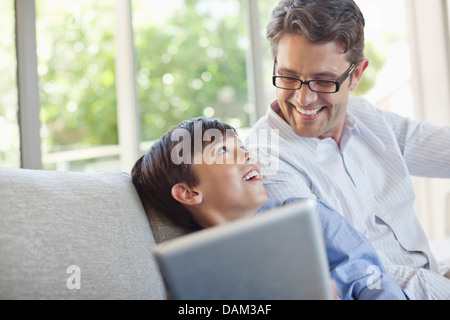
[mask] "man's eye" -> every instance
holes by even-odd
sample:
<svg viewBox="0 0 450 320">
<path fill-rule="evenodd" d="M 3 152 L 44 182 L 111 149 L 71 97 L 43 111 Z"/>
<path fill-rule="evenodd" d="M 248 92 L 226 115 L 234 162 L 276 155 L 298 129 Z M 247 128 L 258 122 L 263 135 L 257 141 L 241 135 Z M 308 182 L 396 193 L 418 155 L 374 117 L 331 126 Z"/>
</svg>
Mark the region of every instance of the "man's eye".
<svg viewBox="0 0 450 320">
<path fill-rule="evenodd" d="M 292 78 L 281 78 L 282 81 L 286 83 L 297 83 L 298 81 L 298 79 Z"/>
</svg>

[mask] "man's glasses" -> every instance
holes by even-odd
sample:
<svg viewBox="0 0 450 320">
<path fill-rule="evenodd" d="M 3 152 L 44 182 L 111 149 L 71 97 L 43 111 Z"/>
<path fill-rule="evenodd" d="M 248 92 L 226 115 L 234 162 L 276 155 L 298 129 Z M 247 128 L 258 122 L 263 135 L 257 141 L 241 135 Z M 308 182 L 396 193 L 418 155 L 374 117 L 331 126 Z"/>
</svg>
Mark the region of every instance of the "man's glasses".
<svg viewBox="0 0 450 320">
<path fill-rule="evenodd" d="M 278 88 L 288 90 L 297 90 L 301 89 L 304 84 L 308 85 L 309 89 L 314 92 L 321 93 L 328 93 L 330 94 L 339 92 L 341 86 L 346 80 L 354 70 L 357 64 L 353 63 L 342 78 L 342 79 L 338 81 L 324 80 L 317 80 L 303 81 L 296 77 L 277 76 L 275 72 L 276 68 L 277 61 L 275 61 L 274 68 L 273 85 Z"/>
</svg>

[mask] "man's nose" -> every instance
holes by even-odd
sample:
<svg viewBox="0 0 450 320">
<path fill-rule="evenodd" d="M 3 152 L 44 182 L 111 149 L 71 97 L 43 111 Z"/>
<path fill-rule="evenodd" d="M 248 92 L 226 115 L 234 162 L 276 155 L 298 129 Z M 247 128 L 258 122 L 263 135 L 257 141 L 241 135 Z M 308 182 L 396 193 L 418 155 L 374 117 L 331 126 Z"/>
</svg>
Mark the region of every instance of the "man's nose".
<svg viewBox="0 0 450 320">
<path fill-rule="evenodd" d="M 297 102 L 302 106 L 307 106 L 314 102 L 318 99 L 318 93 L 312 91 L 307 84 L 303 84 L 303 86 L 299 89 L 295 91 L 294 97 Z"/>
</svg>

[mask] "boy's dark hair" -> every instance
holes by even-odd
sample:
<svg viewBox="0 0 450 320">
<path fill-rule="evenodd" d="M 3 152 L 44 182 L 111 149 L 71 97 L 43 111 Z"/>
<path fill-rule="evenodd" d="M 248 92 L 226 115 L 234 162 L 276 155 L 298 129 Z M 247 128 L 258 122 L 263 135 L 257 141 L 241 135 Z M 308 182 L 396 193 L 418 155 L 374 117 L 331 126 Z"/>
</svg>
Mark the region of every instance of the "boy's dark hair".
<svg viewBox="0 0 450 320">
<path fill-rule="evenodd" d="M 364 34 L 365 20 L 363 15 L 356 3 L 352 0 L 281 0 L 275 9 L 273 10 L 271 22 L 267 25 L 267 37 L 271 45 L 273 58 L 276 59 L 278 52 L 278 44 L 282 35 L 287 33 L 303 35 L 310 41 L 314 43 L 336 41 L 343 45 L 349 62 L 355 63 L 364 59 L 364 51 L 365 41 Z"/>
<path fill-rule="evenodd" d="M 213 137 L 207 135 L 207 131 L 211 129 L 218 130 L 224 137 L 226 133 L 231 132 L 237 136 L 236 130 L 232 127 L 218 119 L 198 118 L 185 121 L 173 128 L 154 143 L 144 156 L 137 160 L 131 172 L 132 180 L 145 209 L 148 215 L 155 214 L 163 215 L 175 224 L 185 229 L 193 231 L 203 229 L 193 218 L 192 214 L 180 203 L 173 198 L 171 194 L 171 190 L 173 186 L 179 183 L 185 183 L 190 187 L 194 187 L 198 184 L 198 180 L 193 173 L 191 163 L 193 162 L 185 161 L 174 161 L 174 154 L 179 160 L 178 156 L 184 159 L 193 159 L 196 148 L 194 140 L 200 137 L 203 151 L 204 147 L 212 142 Z M 186 157 L 186 155 L 180 154 L 177 148 L 180 144 L 180 137 L 186 138 L 190 138 L 190 146 L 191 154 Z"/>
</svg>

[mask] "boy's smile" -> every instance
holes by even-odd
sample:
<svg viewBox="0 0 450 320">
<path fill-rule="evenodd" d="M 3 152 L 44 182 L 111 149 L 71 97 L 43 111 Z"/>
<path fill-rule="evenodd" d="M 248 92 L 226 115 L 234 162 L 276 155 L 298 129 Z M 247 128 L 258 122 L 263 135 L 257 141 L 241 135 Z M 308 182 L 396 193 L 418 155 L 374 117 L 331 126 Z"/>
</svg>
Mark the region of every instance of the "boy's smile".
<svg viewBox="0 0 450 320">
<path fill-rule="evenodd" d="M 252 168 L 243 178 L 244 181 L 262 181 L 262 176 L 260 172 L 262 170 L 259 168 Z"/>
</svg>

